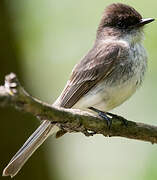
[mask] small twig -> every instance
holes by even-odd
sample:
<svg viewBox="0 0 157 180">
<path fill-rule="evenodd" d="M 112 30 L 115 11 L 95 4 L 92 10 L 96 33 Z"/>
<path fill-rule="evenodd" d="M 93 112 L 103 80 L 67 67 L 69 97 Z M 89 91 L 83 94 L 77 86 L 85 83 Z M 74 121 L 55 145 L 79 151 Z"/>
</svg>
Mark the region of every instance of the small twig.
<svg viewBox="0 0 157 180">
<path fill-rule="evenodd" d="M 46 119 L 52 121 L 52 123 L 57 123 L 62 129 L 64 133 L 64 129 L 69 132 L 81 132 L 88 136 L 96 134 L 101 134 L 105 136 L 117 136 L 146 141 L 153 143 L 157 143 L 157 127 L 151 125 L 129 121 L 122 117 L 113 114 L 112 120 L 112 128 L 108 129 L 106 122 L 100 118 L 86 112 L 78 110 L 71 109 L 67 109 L 54 107 L 48 104 L 34 98 L 27 93 L 20 84 L 15 74 L 11 73 L 11 74 L 6 76 L 5 81 L 5 85 L 0 87 L 0 106 L 6 106 L 10 105 L 24 112 L 28 112 L 32 114 L 41 120 Z M 124 120 L 127 125 L 124 124 Z M 108 114 L 111 115 L 112 117 L 112 114 Z"/>
</svg>

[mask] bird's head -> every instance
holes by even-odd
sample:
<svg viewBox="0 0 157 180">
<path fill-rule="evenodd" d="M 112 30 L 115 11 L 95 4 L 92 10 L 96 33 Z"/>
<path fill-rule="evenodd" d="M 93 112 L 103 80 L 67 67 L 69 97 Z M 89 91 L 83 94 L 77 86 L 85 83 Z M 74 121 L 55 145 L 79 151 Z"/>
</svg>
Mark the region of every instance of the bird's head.
<svg viewBox="0 0 157 180">
<path fill-rule="evenodd" d="M 139 30 L 137 31 L 142 30 L 142 28 L 144 25 L 149 23 L 153 21 L 155 19 L 151 18 L 143 19 L 141 15 L 132 7 L 124 4 L 119 3 L 115 3 L 110 5 L 105 9 L 101 20 L 98 29 L 98 34 L 104 30 L 104 29 L 107 30 L 108 28 L 108 32 L 106 33 L 110 33 L 112 36 L 112 32 L 118 35 L 118 33 L 121 34 L 126 32 L 128 33 L 132 31 Z"/>
</svg>

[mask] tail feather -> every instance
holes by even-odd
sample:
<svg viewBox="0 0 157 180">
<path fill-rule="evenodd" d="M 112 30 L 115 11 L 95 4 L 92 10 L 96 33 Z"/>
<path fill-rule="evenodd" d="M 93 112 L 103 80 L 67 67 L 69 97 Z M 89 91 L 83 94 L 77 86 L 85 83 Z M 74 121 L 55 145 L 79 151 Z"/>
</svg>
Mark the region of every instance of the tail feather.
<svg viewBox="0 0 157 180">
<path fill-rule="evenodd" d="M 49 135 L 53 133 L 52 131 L 53 127 L 53 126 L 50 121 L 45 120 L 37 129 L 28 139 L 20 149 L 14 156 L 10 161 L 6 168 L 5 168 L 3 172 L 3 176 L 9 176 L 14 177 L 19 171 L 25 163 L 38 147 L 47 139 Z"/>
</svg>

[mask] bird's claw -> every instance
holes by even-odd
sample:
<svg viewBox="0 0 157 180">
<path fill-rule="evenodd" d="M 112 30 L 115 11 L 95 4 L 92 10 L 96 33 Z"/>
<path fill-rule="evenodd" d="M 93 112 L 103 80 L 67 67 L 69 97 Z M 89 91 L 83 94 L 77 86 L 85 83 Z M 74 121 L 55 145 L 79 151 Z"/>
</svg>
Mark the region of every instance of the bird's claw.
<svg viewBox="0 0 157 180">
<path fill-rule="evenodd" d="M 110 129 L 112 125 L 112 119 L 115 118 L 122 122 L 122 124 L 126 126 L 127 128 L 128 123 L 129 122 L 122 117 L 108 112 L 104 112 L 97 109 L 93 107 L 90 107 L 88 108 L 95 112 L 97 112 L 100 117 L 106 120 L 108 128 Z"/>
<path fill-rule="evenodd" d="M 92 111 L 97 112 L 100 117 L 106 120 L 107 126 L 109 129 L 111 128 L 112 124 L 112 120 L 109 116 L 111 115 L 107 116 L 109 115 L 105 112 L 99 110 L 93 107 L 89 107 L 89 109 L 94 110 Z"/>
<path fill-rule="evenodd" d="M 113 118 L 115 118 L 121 121 L 124 126 L 125 124 L 126 128 L 128 125 L 128 121 L 121 116 L 118 116 L 118 115 L 107 112 L 105 113 Z"/>
</svg>

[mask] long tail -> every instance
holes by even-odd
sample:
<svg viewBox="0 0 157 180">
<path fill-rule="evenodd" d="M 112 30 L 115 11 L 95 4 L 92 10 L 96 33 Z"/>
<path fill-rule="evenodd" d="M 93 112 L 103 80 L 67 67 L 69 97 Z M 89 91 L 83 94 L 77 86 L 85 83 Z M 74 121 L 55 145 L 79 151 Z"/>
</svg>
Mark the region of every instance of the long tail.
<svg viewBox="0 0 157 180">
<path fill-rule="evenodd" d="M 29 158 L 35 151 L 48 137 L 50 135 L 56 131 L 55 125 L 54 128 L 50 121 L 46 120 L 45 120 L 28 139 L 20 149 L 14 156 L 10 161 L 6 168 L 5 168 L 3 172 L 3 176 L 9 176 L 14 177 L 19 171 L 25 163 Z"/>
</svg>

